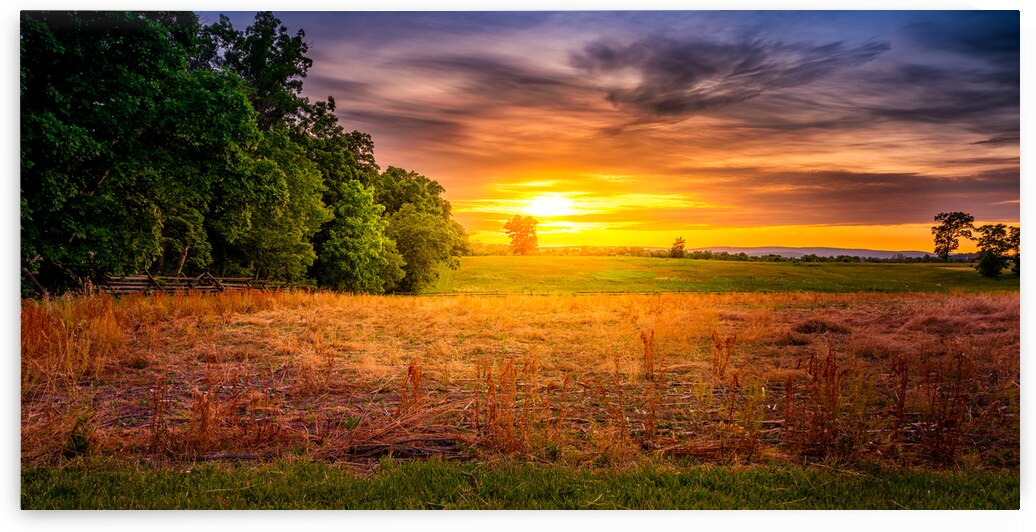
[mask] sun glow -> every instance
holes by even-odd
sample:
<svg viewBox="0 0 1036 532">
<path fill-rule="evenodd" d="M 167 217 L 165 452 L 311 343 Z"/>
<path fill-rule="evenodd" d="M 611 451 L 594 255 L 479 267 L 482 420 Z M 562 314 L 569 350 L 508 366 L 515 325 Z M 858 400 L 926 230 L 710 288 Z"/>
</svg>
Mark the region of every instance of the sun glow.
<svg viewBox="0 0 1036 532">
<path fill-rule="evenodd" d="M 531 198 L 523 210 L 524 213 L 536 217 L 557 217 L 570 215 L 574 213 L 571 200 L 561 194 L 545 194 Z"/>
</svg>

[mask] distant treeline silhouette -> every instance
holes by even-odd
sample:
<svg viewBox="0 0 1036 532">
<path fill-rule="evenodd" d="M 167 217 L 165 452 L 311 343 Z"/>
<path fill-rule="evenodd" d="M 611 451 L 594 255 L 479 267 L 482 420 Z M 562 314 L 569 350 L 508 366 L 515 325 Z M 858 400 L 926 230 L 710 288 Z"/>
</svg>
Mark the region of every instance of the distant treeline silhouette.
<svg viewBox="0 0 1036 532">
<path fill-rule="evenodd" d="M 738 253 L 718 252 L 704 250 L 684 251 L 683 259 L 758 262 L 795 262 L 818 263 L 853 262 L 888 263 L 922 263 L 945 262 L 940 257 L 933 255 L 914 257 L 900 255 L 884 258 L 848 255 L 828 256 L 809 254 L 798 257 L 789 257 L 776 254 L 752 255 L 742 252 Z M 587 256 L 602 257 L 620 256 L 666 258 L 672 258 L 670 249 L 637 247 L 633 246 L 591 246 L 567 247 L 540 247 L 537 254 L 543 256 Z M 508 245 L 500 244 L 486 244 L 474 242 L 470 244 L 470 254 L 476 256 L 503 256 L 512 254 Z M 950 256 L 951 261 L 966 262 L 973 258 L 974 254 L 959 254 Z"/>
</svg>

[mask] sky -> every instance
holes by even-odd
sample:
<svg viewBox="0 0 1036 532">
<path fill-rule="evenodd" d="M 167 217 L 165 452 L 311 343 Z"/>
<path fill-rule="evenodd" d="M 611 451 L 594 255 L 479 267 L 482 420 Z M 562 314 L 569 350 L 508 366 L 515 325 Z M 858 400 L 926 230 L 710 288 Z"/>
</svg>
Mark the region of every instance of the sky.
<svg viewBox="0 0 1036 532">
<path fill-rule="evenodd" d="M 966 211 L 980 223 L 1019 223 L 1019 16 L 1017 11 L 585 11 L 565 12 L 274 12 L 292 33 L 303 28 L 313 62 L 302 93 L 313 100 L 334 96 L 342 126 L 371 134 L 379 165 L 404 167 L 438 181 L 473 242 L 506 243 L 502 225 L 515 213 L 537 217 L 540 245 L 599 245 L 667 247 L 683 236 L 689 248 L 712 246 L 815 246 L 930 251 L 933 215 L 945 211 Z M 238 30 L 248 26 L 254 13 L 228 13 Z M 203 23 L 217 20 L 215 13 L 201 13 Z"/>
</svg>

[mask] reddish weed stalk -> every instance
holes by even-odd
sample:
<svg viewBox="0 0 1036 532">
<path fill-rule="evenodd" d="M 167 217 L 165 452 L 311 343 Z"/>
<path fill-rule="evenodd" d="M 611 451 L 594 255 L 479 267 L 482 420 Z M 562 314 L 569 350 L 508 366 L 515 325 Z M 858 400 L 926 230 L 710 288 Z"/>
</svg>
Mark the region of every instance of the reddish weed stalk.
<svg viewBox="0 0 1036 532">
<path fill-rule="evenodd" d="M 643 375 L 648 380 L 654 380 L 655 353 L 654 342 L 654 328 L 647 328 L 640 331 L 640 337 L 644 345 L 643 368 Z"/>
</svg>

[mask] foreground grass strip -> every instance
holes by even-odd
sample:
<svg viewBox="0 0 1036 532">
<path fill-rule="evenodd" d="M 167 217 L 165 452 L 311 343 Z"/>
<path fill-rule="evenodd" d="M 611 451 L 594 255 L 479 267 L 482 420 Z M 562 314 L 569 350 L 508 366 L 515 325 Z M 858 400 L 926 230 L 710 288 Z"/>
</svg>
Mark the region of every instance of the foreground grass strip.
<svg viewBox="0 0 1036 532">
<path fill-rule="evenodd" d="M 402 464 L 384 461 L 376 474 L 367 477 L 330 465 L 302 460 L 238 466 L 207 464 L 190 468 L 164 469 L 135 466 L 82 466 L 29 468 L 22 471 L 22 509 L 1018 509 L 1021 501 L 1018 472 L 883 470 L 860 473 L 813 467 L 763 466 L 744 468 L 705 466 L 682 469 L 643 467 L 631 470 L 596 470 L 526 464 L 482 465 L 433 461 Z"/>
</svg>

